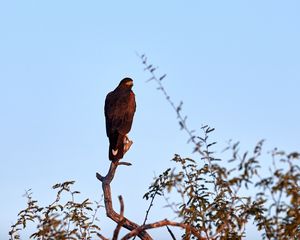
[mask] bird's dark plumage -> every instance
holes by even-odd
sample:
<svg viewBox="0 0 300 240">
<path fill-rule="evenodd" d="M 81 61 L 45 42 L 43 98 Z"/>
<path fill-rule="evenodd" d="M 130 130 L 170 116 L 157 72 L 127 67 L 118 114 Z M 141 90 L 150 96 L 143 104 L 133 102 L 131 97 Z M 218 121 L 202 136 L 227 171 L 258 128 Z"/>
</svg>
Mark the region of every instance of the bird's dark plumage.
<svg viewBox="0 0 300 240">
<path fill-rule="evenodd" d="M 131 89 L 133 85 L 133 80 L 130 78 L 124 78 L 119 84 L 115 90 L 107 94 L 105 101 L 105 107 L 104 107 L 106 122 L 106 132 L 109 139 L 109 160 L 116 161 L 123 158 L 124 152 L 124 144 L 127 139 L 126 135 L 130 130 L 132 125 L 134 114 L 136 109 L 135 96 Z"/>
</svg>

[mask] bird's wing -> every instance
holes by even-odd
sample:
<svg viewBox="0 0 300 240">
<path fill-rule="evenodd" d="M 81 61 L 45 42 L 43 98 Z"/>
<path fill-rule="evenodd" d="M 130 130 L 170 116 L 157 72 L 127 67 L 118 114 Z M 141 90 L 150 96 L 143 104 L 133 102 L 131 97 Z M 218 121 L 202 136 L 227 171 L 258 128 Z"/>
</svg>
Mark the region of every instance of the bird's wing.
<svg viewBox="0 0 300 240">
<path fill-rule="evenodd" d="M 117 130 L 120 134 L 125 135 L 130 131 L 132 125 L 133 117 L 135 112 L 136 106 L 134 93 L 132 91 L 128 92 L 117 91 L 115 90 L 107 95 L 105 103 L 106 128 L 107 134 L 109 136 L 111 132 L 115 131 Z"/>
<path fill-rule="evenodd" d="M 109 92 L 111 93 L 108 93 L 105 100 L 105 104 L 104 108 L 106 123 L 106 131 L 108 138 L 111 134 L 112 125 L 113 121 L 113 118 L 116 106 L 115 101 L 114 92 Z"/>
</svg>

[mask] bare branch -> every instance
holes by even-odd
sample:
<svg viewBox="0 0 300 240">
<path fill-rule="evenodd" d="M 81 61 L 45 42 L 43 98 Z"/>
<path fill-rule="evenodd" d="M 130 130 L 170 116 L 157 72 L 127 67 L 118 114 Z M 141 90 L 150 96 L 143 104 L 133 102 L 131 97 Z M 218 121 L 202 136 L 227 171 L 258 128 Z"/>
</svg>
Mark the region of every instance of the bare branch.
<svg viewBox="0 0 300 240">
<path fill-rule="evenodd" d="M 140 227 L 139 225 L 131 221 L 130 220 L 114 211 L 112 203 L 111 193 L 111 189 L 110 184 L 114 177 L 117 167 L 122 163 L 118 161 L 114 162 L 112 161 L 108 172 L 106 176 L 104 177 L 97 173 L 96 174 L 97 179 L 102 182 L 102 187 L 104 196 L 104 200 L 106 212 L 106 215 L 119 225 L 121 221 L 122 223 L 122 227 L 123 227 L 131 231 Z M 143 229 L 136 234 L 140 239 L 145 240 L 152 240 L 151 236 Z"/>
<path fill-rule="evenodd" d="M 199 230 L 193 227 L 188 224 L 181 223 L 169 221 L 170 220 L 164 219 L 166 220 L 163 220 L 149 224 L 143 225 L 133 230 L 129 233 L 125 235 L 122 239 L 122 240 L 126 240 L 129 239 L 134 236 L 139 234 L 140 232 L 148 229 L 157 228 L 165 226 L 173 226 L 182 228 L 194 235 L 198 240 L 206 240 L 206 238 L 202 237 L 201 236 Z"/>
<path fill-rule="evenodd" d="M 96 173 L 96 178 L 100 181 L 102 182 L 104 179 L 104 177 L 98 173 Z"/>
<path fill-rule="evenodd" d="M 149 213 L 151 208 L 152 208 L 154 199 L 158 191 L 158 188 L 153 195 L 152 194 L 151 201 L 145 215 L 145 217 L 142 225 L 145 225 L 148 218 Z M 136 236 L 132 239 L 134 240 L 136 237 Z"/>
<path fill-rule="evenodd" d="M 120 221 L 117 226 L 114 232 L 114 234 L 112 240 L 117 240 L 118 238 L 118 237 L 120 230 L 125 222 L 124 215 L 124 204 L 122 196 L 120 194 L 119 198 L 120 206 Z"/>
<path fill-rule="evenodd" d="M 118 162 L 118 166 L 119 165 L 131 166 L 132 164 L 128 162 Z"/>
</svg>

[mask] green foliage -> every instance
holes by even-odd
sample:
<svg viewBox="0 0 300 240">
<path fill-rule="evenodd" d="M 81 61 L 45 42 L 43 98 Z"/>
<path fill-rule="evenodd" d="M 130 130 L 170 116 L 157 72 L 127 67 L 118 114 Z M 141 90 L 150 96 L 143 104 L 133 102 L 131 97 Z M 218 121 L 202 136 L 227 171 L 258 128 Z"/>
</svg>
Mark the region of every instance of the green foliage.
<svg viewBox="0 0 300 240">
<path fill-rule="evenodd" d="M 262 140 L 255 147 L 250 157 L 247 152 L 240 156 L 238 147 L 238 143 L 228 147 L 232 152 L 232 157 L 227 164 L 220 165 L 212 161 L 211 165 L 188 158 L 184 158 L 176 153 L 172 161 L 178 165 L 179 169 L 168 169 L 156 178 L 145 195 L 146 200 L 157 192 L 167 198 L 171 191 L 178 193 L 181 201 L 168 204 L 182 221 L 195 227 L 207 239 L 243 239 L 247 225 L 253 221 L 262 234 L 262 239 L 300 239 L 300 177 L 299 158 L 300 154 L 295 152 L 288 154 L 274 150 L 272 154 L 273 165 L 270 169 L 270 176 L 262 178 L 260 174 L 261 170 Z M 207 145 L 210 159 L 214 159 L 211 155 L 210 148 L 211 144 L 201 143 Z M 251 192 L 247 191 L 251 186 Z M 207 137 L 202 140 L 208 141 Z M 225 163 L 223 159 L 220 163 Z M 234 167 L 224 167 L 230 165 Z M 254 196 L 249 195 L 254 192 Z"/>
<path fill-rule="evenodd" d="M 265 177 L 260 176 L 261 164 L 262 153 L 263 141 L 258 142 L 250 156 L 248 152 L 240 154 L 239 143 L 229 144 L 226 150 L 231 150 L 232 159 L 227 160 L 214 157 L 214 153 L 211 149 L 217 142 L 209 142 L 209 135 L 215 130 L 206 125 L 202 127 L 203 137 L 197 136 L 194 130 L 190 130 L 187 123 L 187 116 L 183 115 L 182 110 L 183 102 L 176 106 L 162 84 L 162 79 L 166 77 L 165 73 L 160 78 L 156 76 L 156 68 L 149 64 L 146 55 L 140 56 L 145 71 L 151 75 L 148 81 L 154 81 L 158 85 L 157 89 L 161 92 L 176 113 L 180 129 L 186 132 L 188 136 L 188 143 L 193 143 L 193 152 L 201 155 L 201 162 L 175 154 L 173 161 L 178 165 L 179 169 L 168 169 L 156 178 L 145 195 L 145 199 L 153 198 L 158 195 L 163 195 L 165 199 L 169 199 L 168 195 L 172 190 L 179 195 L 180 202 L 167 202 L 177 216 L 184 222 L 198 229 L 204 239 L 242 239 L 245 235 L 245 228 L 252 220 L 262 234 L 262 238 L 278 240 L 285 239 L 300 239 L 300 172 L 299 163 L 300 153 L 294 152 L 289 154 L 275 149 L 272 153 L 272 165 L 269 171 L 271 176 Z M 189 239 L 188 232 L 182 238 Z M 251 186 L 251 192 L 247 191 Z"/>
<path fill-rule="evenodd" d="M 33 222 L 36 227 L 36 231 L 30 235 L 30 239 L 69 239 L 71 240 L 82 239 L 86 240 L 91 239 L 95 239 L 95 236 L 101 236 L 99 226 L 95 224 L 97 211 L 101 207 L 97 202 L 95 208 L 88 198 L 81 202 L 75 202 L 75 195 L 81 194 L 80 192 L 71 190 L 71 187 L 74 183 L 74 181 L 67 181 L 67 182 L 55 184 L 52 188 L 57 190 L 56 199 L 50 204 L 44 207 L 40 207 L 37 201 L 33 199 L 30 190 L 26 192 L 27 204 L 27 208 L 19 212 L 17 222 L 11 226 L 11 231 L 9 232 L 10 240 L 20 239 L 20 231 L 26 228 L 29 222 Z M 65 197 L 69 198 L 64 203 L 61 199 Z"/>
</svg>

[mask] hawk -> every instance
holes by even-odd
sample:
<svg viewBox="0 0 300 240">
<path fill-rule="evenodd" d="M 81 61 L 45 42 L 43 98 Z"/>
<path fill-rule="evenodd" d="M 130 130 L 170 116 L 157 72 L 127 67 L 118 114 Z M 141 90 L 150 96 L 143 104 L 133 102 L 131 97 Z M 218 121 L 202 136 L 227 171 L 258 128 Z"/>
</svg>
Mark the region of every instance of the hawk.
<svg viewBox="0 0 300 240">
<path fill-rule="evenodd" d="M 132 90 L 133 82 L 132 78 L 124 78 L 114 90 L 107 94 L 105 101 L 104 109 L 106 122 L 106 132 L 109 139 L 109 160 L 116 161 L 122 159 L 127 150 L 129 149 L 132 143 L 127 136 L 131 128 L 135 111 L 136 109 L 135 96 Z"/>
</svg>

